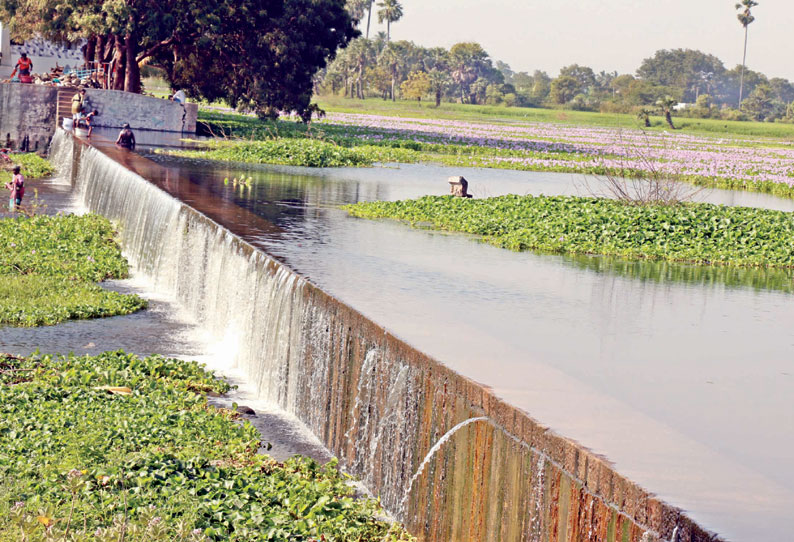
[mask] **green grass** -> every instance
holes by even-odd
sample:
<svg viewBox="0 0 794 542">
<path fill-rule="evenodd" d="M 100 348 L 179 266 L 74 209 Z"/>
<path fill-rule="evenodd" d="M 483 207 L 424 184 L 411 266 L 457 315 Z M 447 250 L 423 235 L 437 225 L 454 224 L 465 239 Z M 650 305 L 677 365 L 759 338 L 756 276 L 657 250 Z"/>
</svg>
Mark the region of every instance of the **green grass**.
<svg viewBox="0 0 794 542">
<path fill-rule="evenodd" d="M 374 98 L 363 100 L 351 99 L 334 96 L 319 96 L 315 99 L 320 107 L 329 112 L 337 112 L 454 120 L 513 123 L 518 122 L 544 122 L 591 126 L 634 128 L 640 128 L 641 124 L 633 114 L 606 113 L 553 109 L 510 107 L 499 105 L 474 105 L 450 103 L 443 103 L 437 108 L 431 103 L 418 103 L 414 101 L 399 100 L 395 102 Z M 794 124 L 686 118 L 674 116 L 674 123 L 680 132 L 704 135 L 713 135 L 766 137 L 794 141 Z M 670 131 L 662 116 L 652 117 L 651 131 Z"/>
<path fill-rule="evenodd" d="M 348 478 L 337 470 L 334 461 L 324 467 L 311 460 L 297 457 L 282 464 L 257 453 L 261 445 L 256 429 L 232 411 L 209 406 L 206 393 L 223 394 L 230 387 L 201 368 L 198 364 L 156 356 L 141 358 L 121 352 L 108 352 L 98 356 L 34 357 L 23 359 L 0 355 L 0 542 L 77 541 L 150 542 L 181 541 L 367 541 L 410 540 L 400 527 L 377 519 L 382 512 L 374 500 L 354 500 Z M 116 387 L 117 394 L 100 388 Z"/>
<path fill-rule="evenodd" d="M 794 264 L 794 213 L 760 209 L 693 203 L 666 206 L 648 205 L 632 205 L 601 198 L 526 196 L 507 195 L 488 199 L 470 200 L 448 196 L 427 196 L 416 200 L 361 203 L 345 207 L 351 215 L 366 218 L 391 218 L 428 226 L 432 228 L 474 234 L 497 246 L 517 251 L 528 250 L 557 253 L 614 255 L 630 259 L 643 259 L 737 266 L 793 268 Z"/>
<path fill-rule="evenodd" d="M 51 163 L 46 159 L 34 153 L 25 153 L 21 154 L 10 154 L 13 164 L 21 166 L 21 172 L 26 178 L 26 180 L 34 180 L 52 175 L 55 170 Z M 12 175 L 11 170 L 11 166 L 7 166 L 9 169 L 0 169 L 0 183 L 4 184 L 11 180 Z"/>
<path fill-rule="evenodd" d="M 146 301 L 137 296 L 107 291 L 92 283 L 106 279 L 127 277 L 128 264 L 114 238 L 115 233 L 109 221 L 101 216 L 91 214 L 83 216 L 41 216 L 0 219 L 0 325 L 31 326 L 56 324 L 67 319 L 100 317 L 131 313 L 146 307 Z"/>
</svg>

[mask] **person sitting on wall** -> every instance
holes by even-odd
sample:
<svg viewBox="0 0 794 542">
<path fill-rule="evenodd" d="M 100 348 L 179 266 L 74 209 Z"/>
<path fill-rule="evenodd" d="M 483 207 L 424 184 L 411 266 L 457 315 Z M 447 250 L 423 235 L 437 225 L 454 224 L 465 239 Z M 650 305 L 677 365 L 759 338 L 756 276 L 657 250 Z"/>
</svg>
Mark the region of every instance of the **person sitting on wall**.
<svg viewBox="0 0 794 542">
<path fill-rule="evenodd" d="M 180 105 L 184 105 L 186 102 L 186 96 L 184 91 L 180 89 L 175 92 L 174 93 L 170 98 L 170 100 L 171 100 L 180 104 Z"/>
<path fill-rule="evenodd" d="M 120 147 L 130 150 L 134 150 L 136 144 L 135 137 L 128 123 L 125 123 L 115 143 Z"/>
<path fill-rule="evenodd" d="M 72 101 L 71 110 L 73 117 L 77 120 L 76 116 L 83 110 L 83 106 L 85 98 L 86 91 L 83 87 L 73 96 Z"/>
<path fill-rule="evenodd" d="M 26 53 L 23 52 L 14 69 L 12 72 L 11 77 L 12 79 L 19 72 L 19 76 L 20 82 L 25 83 L 31 83 L 32 81 L 30 76 L 33 65 L 32 60 L 28 58 Z"/>
</svg>

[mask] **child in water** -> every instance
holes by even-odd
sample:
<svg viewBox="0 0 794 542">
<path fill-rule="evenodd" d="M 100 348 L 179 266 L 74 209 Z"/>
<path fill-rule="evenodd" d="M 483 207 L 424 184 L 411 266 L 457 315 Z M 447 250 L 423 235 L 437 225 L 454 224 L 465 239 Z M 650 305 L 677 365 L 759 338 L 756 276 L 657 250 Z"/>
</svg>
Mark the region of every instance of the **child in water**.
<svg viewBox="0 0 794 542">
<path fill-rule="evenodd" d="M 9 209 L 10 212 L 14 212 L 21 203 L 25 192 L 24 185 L 25 180 L 23 174 L 22 176 L 20 166 L 15 166 L 13 169 L 13 176 L 11 181 L 5 184 L 6 189 L 10 190 Z"/>
</svg>

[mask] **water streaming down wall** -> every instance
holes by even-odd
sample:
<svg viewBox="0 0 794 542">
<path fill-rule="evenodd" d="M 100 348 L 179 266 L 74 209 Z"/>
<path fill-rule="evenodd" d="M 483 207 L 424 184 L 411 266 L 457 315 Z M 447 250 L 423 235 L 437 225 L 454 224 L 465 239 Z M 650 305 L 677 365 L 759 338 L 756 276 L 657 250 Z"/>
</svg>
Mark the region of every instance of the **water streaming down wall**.
<svg viewBox="0 0 794 542">
<path fill-rule="evenodd" d="M 157 289 L 173 295 L 198 319 L 208 334 L 228 347 L 229 363 L 242 368 L 264 397 L 299 417 L 358 478 L 420 539 L 435 541 L 636 541 L 657 536 L 669 539 L 677 526 L 681 542 L 715 539 L 675 508 L 666 505 L 615 472 L 608 463 L 574 443 L 547 430 L 524 413 L 499 400 L 485 388 L 457 374 L 397 338 L 253 246 L 256 228 L 274 228 L 262 219 L 174 178 L 154 163 L 109 150 L 90 147 L 59 130 L 53 141 L 52 155 L 62 170 L 67 171 L 82 202 L 91 210 L 119 222 L 124 249 L 132 264 L 154 282 Z"/>
</svg>

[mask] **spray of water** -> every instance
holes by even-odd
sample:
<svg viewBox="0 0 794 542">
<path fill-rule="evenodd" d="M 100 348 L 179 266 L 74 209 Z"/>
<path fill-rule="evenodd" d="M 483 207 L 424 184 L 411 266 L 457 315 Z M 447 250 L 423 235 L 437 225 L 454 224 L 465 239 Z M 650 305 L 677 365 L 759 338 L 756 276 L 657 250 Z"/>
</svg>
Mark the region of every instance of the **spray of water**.
<svg viewBox="0 0 794 542">
<path fill-rule="evenodd" d="M 458 431 L 468 425 L 480 421 L 488 421 L 487 417 L 482 416 L 468 419 L 457 424 L 443 435 L 431 448 L 421 463 L 417 471 L 412 477 L 406 489 L 403 497 L 400 503 L 400 512 L 404 511 L 406 502 L 410 495 L 411 490 L 415 481 L 422 473 L 427 465 L 435 454 L 443 445 L 447 441 Z"/>
</svg>

